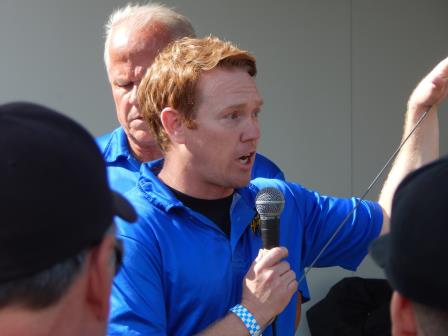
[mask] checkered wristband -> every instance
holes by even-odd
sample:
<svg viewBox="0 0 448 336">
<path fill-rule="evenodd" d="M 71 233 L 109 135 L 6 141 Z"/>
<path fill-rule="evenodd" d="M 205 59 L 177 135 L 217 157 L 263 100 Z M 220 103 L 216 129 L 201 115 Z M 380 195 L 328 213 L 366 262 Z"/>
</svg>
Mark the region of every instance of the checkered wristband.
<svg viewBox="0 0 448 336">
<path fill-rule="evenodd" d="M 253 316 L 247 309 L 247 308 L 240 304 L 235 305 L 237 306 L 232 307 L 229 311 L 233 313 L 240 318 L 248 330 L 251 336 L 256 335 L 254 334 L 260 335 L 260 334 L 256 332 L 259 332 L 261 328 L 260 326 Z"/>
</svg>

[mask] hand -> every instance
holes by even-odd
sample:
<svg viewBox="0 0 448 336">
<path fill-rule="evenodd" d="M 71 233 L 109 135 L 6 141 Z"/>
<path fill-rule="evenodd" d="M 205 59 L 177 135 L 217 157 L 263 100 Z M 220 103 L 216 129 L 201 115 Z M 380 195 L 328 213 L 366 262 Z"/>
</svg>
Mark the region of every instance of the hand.
<svg viewBox="0 0 448 336">
<path fill-rule="evenodd" d="M 242 305 L 246 307 L 254 316 L 258 323 L 262 326 L 266 325 L 271 319 L 283 311 L 298 288 L 295 272 L 291 270 L 288 262 L 281 260 L 287 257 L 288 253 L 287 249 L 283 247 L 277 247 L 270 250 L 260 250 L 259 254 L 252 264 L 243 281 Z"/>
<path fill-rule="evenodd" d="M 446 58 L 438 64 L 416 87 L 410 97 L 408 103 L 408 111 L 419 112 L 423 112 L 429 110 L 432 106 L 436 107 L 444 100 L 448 93 L 448 58 Z"/>
</svg>

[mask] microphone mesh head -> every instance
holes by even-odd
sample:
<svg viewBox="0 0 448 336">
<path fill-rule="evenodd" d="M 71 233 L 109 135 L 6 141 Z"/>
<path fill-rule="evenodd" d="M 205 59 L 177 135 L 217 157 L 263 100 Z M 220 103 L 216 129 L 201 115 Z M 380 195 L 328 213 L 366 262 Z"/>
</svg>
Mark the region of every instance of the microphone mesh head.
<svg viewBox="0 0 448 336">
<path fill-rule="evenodd" d="M 281 191 L 273 187 L 264 188 L 257 193 L 255 203 L 257 212 L 263 217 L 278 217 L 282 211 L 284 207 L 284 197 Z"/>
</svg>

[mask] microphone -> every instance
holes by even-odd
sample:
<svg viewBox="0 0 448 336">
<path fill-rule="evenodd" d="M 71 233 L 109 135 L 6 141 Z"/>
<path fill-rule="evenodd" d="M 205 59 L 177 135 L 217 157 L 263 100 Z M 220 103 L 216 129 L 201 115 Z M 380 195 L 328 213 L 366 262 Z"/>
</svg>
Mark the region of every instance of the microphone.
<svg viewBox="0 0 448 336">
<path fill-rule="evenodd" d="M 267 187 L 262 189 L 257 193 L 255 201 L 256 209 L 260 217 L 260 226 L 263 248 L 268 250 L 273 248 L 279 246 L 279 230 L 280 214 L 284 207 L 285 200 L 281 191 L 273 187 Z M 276 317 L 274 317 L 271 323 L 272 333 L 273 336 L 277 336 Z"/>
<path fill-rule="evenodd" d="M 263 246 L 264 249 L 270 249 L 279 246 L 279 230 L 280 214 L 284 207 L 284 197 L 281 191 L 273 187 L 267 187 L 262 189 L 257 193 L 255 203 L 256 209 L 260 217 L 260 227 Z"/>
</svg>

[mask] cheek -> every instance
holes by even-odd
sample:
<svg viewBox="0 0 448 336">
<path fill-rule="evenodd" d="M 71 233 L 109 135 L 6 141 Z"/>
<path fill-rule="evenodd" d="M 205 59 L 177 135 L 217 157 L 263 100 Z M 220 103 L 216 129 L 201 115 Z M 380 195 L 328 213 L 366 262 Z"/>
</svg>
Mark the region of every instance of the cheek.
<svg viewBox="0 0 448 336">
<path fill-rule="evenodd" d="M 208 126 L 191 132 L 190 137 L 191 143 L 195 149 L 197 155 L 209 165 L 213 165 L 217 162 L 220 162 L 220 166 L 225 165 L 234 158 L 238 145 L 238 132 L 234 130 L 223 129 L 222 127 L 212 127 Z"/>
<path fill-rule="evenodd" d="M 117 93 L 114 96 L 115 105 L 116 105 L 118 119 L 122 120 L 126 120 L 126 118 L 130 110 L 130 105 L 128 104 L 128 100 L 125 95 Z"/>
<path fill-rule="evenodd" d="M 114 88 L 116 89 L 112 89 L 112 92 L 113 98 L 117 107 L 119 106 L 123 106 L 127 104 L 127 96 L 126 92 L 122 89 Z"/>
<path fill-rule="evenodd" d="M 228 161 L 233 159 L 234 154 L 236 145 L 233 137 L 231 137 L 227 134 L 221 134 L 215 133 L 209 135 L 211 136 L 205 139 L 204 144 L 208 150 L 209 155 L 214 158 L 214 161 L 219 162 L 223 164 Z"/>
</svg>

